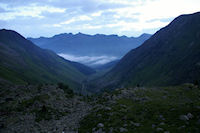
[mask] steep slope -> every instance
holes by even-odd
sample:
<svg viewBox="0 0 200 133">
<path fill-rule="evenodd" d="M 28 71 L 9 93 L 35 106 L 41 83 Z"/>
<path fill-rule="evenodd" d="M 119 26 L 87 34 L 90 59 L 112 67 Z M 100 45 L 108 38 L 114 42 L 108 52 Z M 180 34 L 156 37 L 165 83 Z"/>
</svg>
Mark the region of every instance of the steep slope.
<svg viewBox="0 0 200 133">
<path fill-rule="evenodd" d="M 188 15 L 182 15 L 173 20 L 169 25 L 163 28 L 153 35 L 150 39 L 146 41 L 139 47 L 130 51 L 128 54 L 123 57 L 117 65 L 113 69 L 100 79 L 98 79 L 97 84 L 101 84 L 105 87 L 112 86 L 134 86 L 139 85 L 152 86 L 156 86 L 175 85 L 184 83 L 189 82 L 193 82 L 196 80 L 200 80 L 200 12 Z"/>
<path fill-rule="evenodd" d="M 108 55 L 120 57 L 124 55 L 130 50 L 139 46 L 140 45 L 152 35 L 146 34 L 144 34 L 137 38 L 131 37 L 122 36 L 120 37 L 116 35 L 102 35 L 104 34 L 89 35 L 80 33 L 76 34 L 69 33 L 69 34 L 65 33 L 63 34 L 55 35 L 55 36 L 48 38 L 43 37 L 37 38 L 28 38 L 28 40 L 30 40 L 37 45 L 43 48 L 49 49 L 52 50 L 57 53 L 63 53 L 75 55 L 84 56 L 91 56 Z"/>
<path fill-rule="evenodd" d="M 74 63 L 66 60 L 58 55 L 51 51 L 42 49 L 35 45 L 31 42 L 27 40 L 22 36 L 14 31 L 8 30 L 0 30 L 0 78 L 6 79 L 15 83 L 31 83 L 35 84 L 40 83 L 52 83 L 63 82 L 68 84 L 72 87 L 78 87 L 82 81 L 85 77 L 85 74 L 88 74 L 88 72 L 84 73 L 82 69 L 84 69 L 82 65 L 77 63 L 75 68 Z"/>
<path fill-rule="evenodd" d="M 83 74 L 88 76 L 93 74 L 97 72 L 93 69 L 87 66 L 77 62 L 70 61 L 70 64 L 77 69 L 82 73 L 83 73 Z"/>
</svg>

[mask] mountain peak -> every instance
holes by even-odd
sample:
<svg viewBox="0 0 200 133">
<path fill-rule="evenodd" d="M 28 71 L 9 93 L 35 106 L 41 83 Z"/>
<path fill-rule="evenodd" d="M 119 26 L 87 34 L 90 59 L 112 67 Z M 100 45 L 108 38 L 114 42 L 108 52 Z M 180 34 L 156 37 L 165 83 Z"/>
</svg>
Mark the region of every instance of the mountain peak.
<svg viewBox="0 0 200 133">
<path fill-rule="evenodd" d="M 0 33 L 2 34 L 13 35 L 18 35 L 22 37 L 20 34 L 13 30 L 4 29 L 0 29 Z"/>
<path fill-rule="evenodd" d="M 138 37 L 144 37 L 149 36 L 147 37 L 151 36 L 151 34 L 145 33 L 142 34 Z"/>
<path fill-rule="evenodd" d="M 50 49 L 59 54 L 61 53 L 65 54 L 69 54 L 75 56 L 103 56 L 108 55 L 106 56 L 121 57 L 125 54 L 130 50 L 137 47 L 143 43 L 144 41 L 148 39 L 148 37 L 140 38 L 136 38 L 123 36 L 119 36 L 115 34 L 111 35 L 107 35 L 101 34 L 92 35 L 84 34 L 79 32 L 78 34 L 67 34 L 67 33 L 56 35 L 53 37 L 44 39 L 36 38 L 27 38 L 36 44 L 37 45 L 43 48 Z"/>
</svg>

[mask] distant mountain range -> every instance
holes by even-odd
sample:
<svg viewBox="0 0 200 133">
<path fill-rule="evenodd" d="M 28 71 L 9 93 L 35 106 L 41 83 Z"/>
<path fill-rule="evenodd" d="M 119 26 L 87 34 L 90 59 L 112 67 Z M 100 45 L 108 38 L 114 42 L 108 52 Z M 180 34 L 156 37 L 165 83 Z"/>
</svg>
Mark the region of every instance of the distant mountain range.
<svg viewBox="0 0 200 133">
<path fill-rule="evenodd" d="M 49 50 L 42 49 L 35 45 L 30 41 L 26 39 L 15 31 L 8 30 L 2 29 L 4 30 L 0 30 L 0 78 L 5 79 L 14 83 L 19 84 L 24 84 L 29 83 L 33 84 L 44 83 L 56 83 L 60 82 L 67 83 L 70 87 L 75 88 L 79 88 L 82 82 L 86 76 L 91 74 L 95 72 L 94 70 L 90 68 L 79 63 L 68 61 Z"/>
<path fill-rule="evenodd" d="M 96 86 L 100 86 L 106 89 L 108 88 L 130 86 L 161 86 L 176 85 L 184 83 L 193 83 L 200 80 L 200 12 L 188 15 L 182 15 L 173 20 L 170 24 L 156 32 L 153 36 L 137 48 L 132 50 L 122 58 L 119 62 L 114 68 L 101 78 L 96 80 Z"/>
<path fill-rule="evenodd" d="M 69 33 L 63 33 L 49 38 L 45 37 L 35 38 L 26 38 L 31 41 L 37 45 L 42 48 L 49 49 L 57 53 L 70 60 L 73 60 L 78 61 L 87 65 L 93 66 L 106 64 L 107 63 L 111 61 L 117 60 L 119 59 L 126 54 L 130 50 L 139 46 L 152 35 L 148 34 L 142 34 L 141 36 L 137 37 L 131 37 L 112 35 L 102 35 L 104 34 L 89 35 L 80 33 L 76 34 Z"/>
</svg>

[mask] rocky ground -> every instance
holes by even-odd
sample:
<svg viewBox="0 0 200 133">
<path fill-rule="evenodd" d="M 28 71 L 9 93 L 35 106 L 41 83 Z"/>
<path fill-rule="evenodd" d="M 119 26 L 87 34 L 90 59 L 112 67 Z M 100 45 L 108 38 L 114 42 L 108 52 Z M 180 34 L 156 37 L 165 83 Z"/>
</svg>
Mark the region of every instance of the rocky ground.
<svg viewBox="0 0 200 133">
<path fill-rule="evenodd" d="M 34 132 L 32 133 L 39 132 L 55 132 L 76 133 L 79 126 L 79 122 L 84 116 L 88 114 L 92 107 L 86 102 L 85 102 L 83 97 L 75 95 L 69 91 L 67 86 L 65 89 L 65 86 L 60 88 L 56 85 L 36 85 L 38 86 L 26 85 L 21 86 L 5 85 L 5 84 L 0 86 L 0 92 L 0 132 L 4 133 L 27 133 Z"/>
<path fill-rule="evenodd" d="M 94 103 L 94 107 L 90 114 L 85 117 L 80 123 L 79 133 L 84 133 L 88 132 L 97 133 L 117 133 L 121 132 L 128 133 L 134 133 L 132 132 L 141 133 L 157 132 L 164 133 L 200 133 L 200 90 L 197 86 L 190 84 L 186 84 L 179 86 L 172 87 L 142 88 L 143 87 L 138 88 L 118 89 L 113 92 L 106 92 L 104 93 L 96 99 L 94 96 L 96 103 Z"/>
<path fill-rule="evenodd" d="M 73 93 L 67 86 L 61 85 L 28 85 L 18 86 L 5 83 L 7 84 L 0 84 L 0 132 L 4 133 L 44 132 L 44 133 L 48 132 L 71 133 L 115 133 L 121 132 L 128 133 L 139 132 L 137 133 L 151 132 L 174 133 L 180 132 L 181 133 L 200 133 L 200 88 L 191 84 L 186 84 L 181 86 L 169 87 L 145 88 L 141 87 L 117 89 L 111 92 L 105 92 L 100 95 L 92 95 L 88 97 L 84 97 Z"/>
</svg>

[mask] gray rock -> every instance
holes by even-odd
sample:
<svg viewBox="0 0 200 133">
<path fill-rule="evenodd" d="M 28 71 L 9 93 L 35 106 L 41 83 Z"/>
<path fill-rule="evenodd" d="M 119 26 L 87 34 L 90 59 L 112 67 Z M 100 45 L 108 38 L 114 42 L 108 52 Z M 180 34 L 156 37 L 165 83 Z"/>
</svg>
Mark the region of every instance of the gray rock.
<svg viewBox="0 0 200 133">
<path fill-rule="evenodd" d="M 94 132 L 96 129 L 97 128 L 93 128 L 92 131 Z"/>
<path fill-rule="evenodd" d="M 120 132 L 126 132 L 129 131 L 125 128 L 121 127 L 120 130 Z"/>
<path fill-rule="evenodd" d="M 105 107 L 105 110 L 110 111 L 112 109 L 109 107 Z"/>
<path fill-rule="evenodd" d="M 180 120 L 186 121 L 190 120 L 189 119 L 187 115 L 180 115 L 179 119 L 180 117 Z"/>
<path fill-rule="evenodd" d="M 129 125 L 125 124 L 122 126 L 126 127 Z"/>
<path fill-rule="evenodd" d="M 181 126 L 177 129 L 181 129 L 185 128 L 185 125 Z"/>
<path fill-rule="evenodd" d="M 133 125 L 137 127 L 141 126 L 140 125 L 140 123 L 134 123 L 133 121 Z"/>
<path fill-rule="evenodd" d="M 96 131 L 92 133 L 105 133 L 102 129 L 103 128 L 101 128 Z"/>
<path fill-rule="evenodd" d="M 163 128 L 157 128 L 156 131 L 159 131 L 157 132 L 162 131 L 163 131 Z"/>
<path fill-rule="evenodd" d="M 103 123 L 99 123 L 97 126 L 97 127 L 102 128 L 104 127 L 104 124 Z"/>
<path fill-rule="evenodd" d="M 162 122 L 158 125 L 166 125 L 164 124 L 166 123 Z"/>
<path fill-rule="evenodd" d="M 164 133 L 171 133 L 168 131 L 164 131 Z"/>
<path fill-rule="evenodd" d="M 159 119 L 161 120 L 165 120 L 166 119 L 162 116 L 164 115 L 159 115 Z"/>
<path fill-rule="evenodd" d="M 193 118 L 193 115 L 190 113 L 188 113 L 187 116 L 190 120 L 191 119 Z"/>
<path fill-rule="evenodd" d="M 123 104 L 120 104 L 120 107 L 123 108 L 127 108 L 127 106 Z"/>
<path fill-rule="evenodd" d="M 196 109 L 200 109 L 200 106 L 196 106 Z"/>
<path fill-rule="evenodd" d="M 154 124 L 152 124 L 152 128 L 155 128 L 157 126 Z"/>
</svg>

